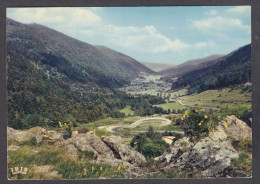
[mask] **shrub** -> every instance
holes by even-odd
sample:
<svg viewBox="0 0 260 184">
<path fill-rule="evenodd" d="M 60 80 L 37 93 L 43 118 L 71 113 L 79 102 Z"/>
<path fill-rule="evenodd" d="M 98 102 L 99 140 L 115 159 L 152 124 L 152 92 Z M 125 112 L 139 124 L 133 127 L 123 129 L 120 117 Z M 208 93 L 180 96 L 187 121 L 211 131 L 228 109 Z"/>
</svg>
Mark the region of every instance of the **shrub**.
<svg viewBox="0 0 260 184">
<path fill-rule="evenodd" d="M 135 149 L 144 155 L 147 159 L 161 155 L 167 148 L 169 146 L 165 141 L 161 140 L 162 134 L 160 133 L 155 132 L 151 126 L 150 126 L 145 134 L 139 134 L 135 136 L 134 136 L 130 144 L 133 147 L 135 147 Z"/>
<path fill-rule="evenodd" d="M 213 111 L 210 110 L 208 111 L 204 109 L 203 109 L 200 111 L 196 109 L 193 110 L 189 112 L 186 110 L 183 116 L 180 118 L 181 122 L 181 127 L 184 131 L 187 136 L 194 137 L 198 138 L 206 135 L 213 131 L 217 124 L 219 119 L 216 115 L 213 114 Z"/>
</svg>

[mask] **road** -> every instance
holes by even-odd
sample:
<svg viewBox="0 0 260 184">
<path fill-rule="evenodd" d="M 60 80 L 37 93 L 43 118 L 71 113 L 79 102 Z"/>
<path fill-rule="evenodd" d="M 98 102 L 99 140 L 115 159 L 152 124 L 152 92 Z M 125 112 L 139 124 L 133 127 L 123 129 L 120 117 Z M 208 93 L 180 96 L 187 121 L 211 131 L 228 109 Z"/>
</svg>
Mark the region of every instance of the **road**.
<svg viewBox="0 0 260 184">
<path fill-rule="evenodd" d="M 120 133 L 137 134 L 145 132 L 146 131 L 124 131 L 120 129 L 124 128 L 134 128 L 138 126 L 143 123 L 151 121 L 159 121 L 163 122 L 157 125 L 159 127 L 165 126 L 170 124 L 172 122 L 168 119 L 162 118 L 155 117 L 157 118 L 146 118 L 136 121 L 133 123 L 129 125 L 117 125 L 103 126 L 98 128 L 101 129 L 106 129 L 107 131 Z M 182 133 L 183 135 L 183 132 L 175 131 L 170 131 L 173 132 L 178 133 Z M 158 132 L 166 132 L 164 131 L 155 131 Z"/>
</svg>

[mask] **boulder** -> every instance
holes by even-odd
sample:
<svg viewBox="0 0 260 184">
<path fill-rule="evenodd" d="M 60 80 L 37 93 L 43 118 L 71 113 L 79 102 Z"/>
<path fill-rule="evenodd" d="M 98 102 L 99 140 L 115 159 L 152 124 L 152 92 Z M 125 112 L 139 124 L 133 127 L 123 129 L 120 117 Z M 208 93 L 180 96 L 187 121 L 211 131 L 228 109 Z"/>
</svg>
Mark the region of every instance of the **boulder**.
<svg viewBox="0 0 260 184">
<path fill-rule="evenodd" d="M 31 140 L 34 137 L 38 143 L 42 141 L 42 135 L 45 134 L 46 130 L 43 128 L 37 126 L 37 127 L 32 128 L 28 130 L 27 130 L 20 131 L 22 130 L 16 130 L 12 128 L 8 127 L 7 128 L 7 139 L 10 140 L 14 140 L 18 142 L 22 142 Z"/>
<path fill-rule="evenodd" d="M 68 156 L 73 158 L 77 158 L 78 156 L 78 151 L 76 147 L 72 144 L 67 144 L 69 145 L 65 145 L 65 148 L 68 152 Z"/>
<path fill-rule="evenodd" d="M 52 137 L 56 140 L 62 140 L 63 138 L 63 134 L 60 132 L 52 131 L 48 131 L 46 134 L 51 137 Z"/>
<path fill-rule="evenodd" d="M 183 137 L 175 142 L 174 143 L 173 145 L 166 149 L 166 151 L 160 156 L 155 158 L 156 161 L 166 161 L 168 163 L 173 159 L 177 158 L 182 154 L 188 150 L 195 144 L 189 140 L 191 139 L 187 137 Z"/>
<path fill-rule="evenodd" d="M 251 141 L 252 139 L 252 130 L 246 123 L 232 115 L 232 116 L 229 117 L 223 120 L 222 124 L 222 126 L 224 122 L 225 124 L 226 122 L 227 126 L 225 129 L 227 135 L 238 141 L 242 139 L 247 139 Z"/>
<path fill-rule="evenodd" d="M 97 153 L 98 157 L 105 159 L 115 159 L 114 155 L 112 151 L 99 137 L 95 135 L 93 131 L 90 131 L 84 134 L 77 134 L 77 136 L 73 136 L 70 141 L 79 151 L 93 151 L 96 155 Z"/>
<path fill-rule="evenodd" d="M 140 153 L 128 146 L 121 137 L 112 135 L 110 136 L 103 139 L 103 140 L 108 147 L 112 150 L 116 158 L 129 163 L 131 164 L 145 162 L 146 160 L 144 156 Z"/>
</svg>

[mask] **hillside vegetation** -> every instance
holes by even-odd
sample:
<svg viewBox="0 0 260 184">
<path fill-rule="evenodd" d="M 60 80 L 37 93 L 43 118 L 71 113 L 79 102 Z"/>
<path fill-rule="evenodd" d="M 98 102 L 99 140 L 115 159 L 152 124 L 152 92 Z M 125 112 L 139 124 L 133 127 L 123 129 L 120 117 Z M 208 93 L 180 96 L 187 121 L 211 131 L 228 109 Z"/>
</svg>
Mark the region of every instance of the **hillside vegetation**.
<svg viewBox="0 0 260 184">
<path fill-rule="evenodd" d="M 163 101 L 157 97 L 146 95 L 134 98 L 122 92 L 117 91 L 116 87 L 129 84 L 131 79 L 138 76 L 142 72 L 155 73 L 144 66 L 141 68 L 139 63 L 137 67 L 129 69 L 131 67 L 124 63 L 135 66 L 138 62 L 131 59 L 126 55 L 118 61 L 112 59 L 92 45 L 79 41 L 49 28 L 36 24 L 25 25 L 7 18 L 7 39 L 8 89 L 8 123 L 10 127 L 22 129 L 37 126 L 57 126 L 57 121 L 70 121 L 80 123 L 85 123 L 106 117 L 122 117 L 126 115 L 118 111 L 129 105 L 135 113 L 147 114 L 147 108 L 153 109 L 152 104 L 156 104 L 156 101 Z M 118 56 L 121 53 L 116 52 Z"/>
<path fill-rule="evenodd" d="M 227 56 L 222 58 L 220 61 L 213 65 L 200 69 L 192 71 L 178 78 L 178 80 L 172 84 L 172 89 L 181 88 L 189 86 L 189 94 L 198 93 L 206 90 L 213 89 L 217 89 L 225 87 L 228 87 L 232 85 L 245 83 L 251 81 L 251 45 L 246 45 L 231 53 Z"/>
<path fill-rule="evenodd" d="M 177 77 L 189 72 L 193 71 L 194 70 L 206 67 L 218 62 L 220 58 L 224 57 L 224 55 L 213 55 L 205 58 L 192 60 L 188 61 L 185 62 L 179 65 L 165 69 L 165 70 L 159 72 L 160 74 L 166 76 L 163 78 L 169 79 L 172 77 Z"/>
</svg>

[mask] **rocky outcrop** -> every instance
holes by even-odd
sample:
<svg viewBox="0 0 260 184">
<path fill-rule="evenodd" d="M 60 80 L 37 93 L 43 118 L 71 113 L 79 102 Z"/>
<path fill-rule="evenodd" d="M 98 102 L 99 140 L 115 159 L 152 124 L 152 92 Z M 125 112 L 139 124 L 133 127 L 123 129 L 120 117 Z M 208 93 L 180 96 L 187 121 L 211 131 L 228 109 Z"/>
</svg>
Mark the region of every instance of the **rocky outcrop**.
<svg viewBox="0 0 260 184">
<path fill-rule="evenodd" d="M 192 172 L 196 172 L 200 171 L 200 174 L 205 177 L 211 177 L 216 176 L 220 173 L 226 168 L 230 166 L 231 160 L 235 158 L 239 158 L 239 153 L 232 145 L 232 141 L 237 140 L 245 139 L 252 140 L 252 132 L 250 127 L 248 127 L 246 123 L 233 116 L 227 118 L 220 122 L 213 133 L 206 137 L 202 138 L 195 142 L 190 141 L 189 137 L 184 137 L 180 139 L 174 143 L 160 156 L 154 159 L 165 163 L 165 166 L 162 170 L 166 171 L 170 169 L 185 170 L 191 170 Z"/>
<path fill-rule="evenodd" d="M 76 158 L 78 157 L 78 151 L 76 147 L 72 144 L 67 144 L 69 145 L 65 145 L 65 149 L 67 150 L 68 154 L 69 157 Z"/>
<path fill-rule="evenodd" d="M 44 128 L 40 127 L 37 126 L 37 127 L 32 128 L 26 131 L 21 131 L 13 129 L 14 128 L 7 127 L 7 139 L 10 140 L 14 140 L 18 142 L 22 142 L 32 140 L 30 139 L 35 138 L 38 143 L 42 141 L 43 136 L 42 135 L 46 133 L 46 130 Z"/>
<path fill-rule="evenodd" d="M 110 136 L 103 139 L 103 140 L 106 144 L 113 152 L 116 158 L 121 159 L 121 160 L 132 164 L 137 163 L 145 162 L 146 160 L 144 156 L 142 154 L 131 148 L 127 145 L 124 142 L 122 138 L 117 136 L 112 135 Z"/>
<path fill-rule="evenodd" d="M 123 165 L 128 167 L 132 164 L 140 163 L 141 162 L 145 162 L 144 156 L 131 148 L 125 143 L 121 137 L 113 136 L 107 137 L 103 140 L 96 135 L 93 131 L 91 131 L 84 133 L 80 133 L 77 131 L 73 131 L 70 139 L 64 139 L 61 132 L 53 131 L 48 131 L 40 127 L 35 127 L 28 130 L 20 131 L 16 130 L 12 128 L 8 127 L 7 131 L 8 135 L 8 140 L 14 140 L 18 142 L 22 142 L 29 141 L 34 137 L 38 143 L 42 142 L 44 144 L 55 145 L 59 145 L 65 148 L 67 154 L 70 158 L 77 159 L 80 152 L 91 151 L 89 152 L 94 152 L 96 158 L 91 161 L 98 163 L 110 164 L 114 166 Z M 12 146 L 8 150 L 20 149 Z"/>
</svg>

